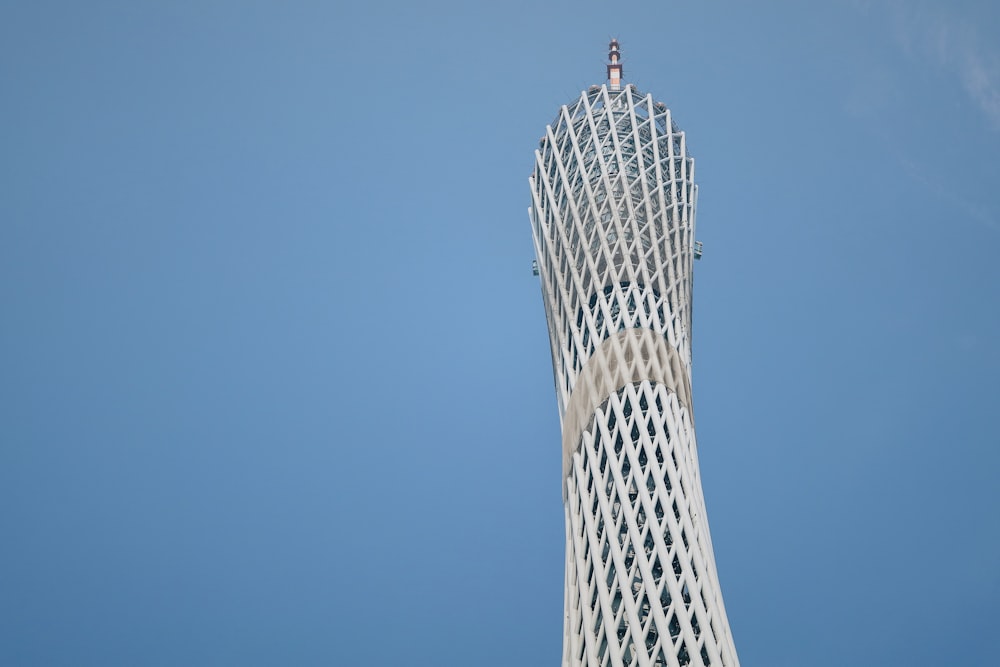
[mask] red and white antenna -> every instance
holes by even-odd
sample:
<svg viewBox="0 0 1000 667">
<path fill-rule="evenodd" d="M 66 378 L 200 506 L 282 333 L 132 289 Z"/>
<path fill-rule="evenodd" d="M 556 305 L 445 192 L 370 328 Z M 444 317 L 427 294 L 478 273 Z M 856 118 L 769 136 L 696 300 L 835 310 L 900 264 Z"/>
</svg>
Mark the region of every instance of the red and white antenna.
<svg viewBox="0 0 1000 667">
<path fill-rule="evenodd" d="M 609 62 L 607 66 L 607 74 L 610 84 L 610 91 L 620 91 L 621 86 L 622 68 L 620 61 L 620 57 L 619 44 L 617 39 L 612 39 L 609 45 Z"/>
</svg>

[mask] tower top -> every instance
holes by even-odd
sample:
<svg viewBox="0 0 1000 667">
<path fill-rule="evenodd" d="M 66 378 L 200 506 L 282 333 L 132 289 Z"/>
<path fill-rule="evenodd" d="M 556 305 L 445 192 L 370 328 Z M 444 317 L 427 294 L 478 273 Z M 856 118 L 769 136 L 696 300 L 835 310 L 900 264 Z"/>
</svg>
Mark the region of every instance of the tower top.
<svg viewBox="0 0 1000 667">
<path fill-rule="evenodd" d="M 609 46 L 609 62 L 607 65 L 607 76 L 610 83 L 610 91 L 619 91 L 621 88 L 622 66 L 620 60 L 619 44 L 617 39 L 611 39 Z"/>
</svg>

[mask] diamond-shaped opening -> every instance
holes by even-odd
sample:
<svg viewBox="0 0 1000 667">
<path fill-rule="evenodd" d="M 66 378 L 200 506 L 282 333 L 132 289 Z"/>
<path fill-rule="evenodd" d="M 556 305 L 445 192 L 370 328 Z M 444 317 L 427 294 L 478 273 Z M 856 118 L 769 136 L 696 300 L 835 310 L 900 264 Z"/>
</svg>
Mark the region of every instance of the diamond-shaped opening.
<svg viewBox="0 0 1000 667">
<path fill-rule="evenodd" d="M 651 652 L 656 643 L 658 638 L 658 634 L 656 630 L 655 624 L 650 624 L 650 626 L 645 637 L 645 645 L 647 650 L 647 654 Z"/>
<path fill-rule="evenodd" d="M 655 582 L 659 584 L 663 574 L 663 569 L 658 556 L 654 558 L 652 569 L 652 574 Z"/>
<path fill-rule="evenodd" d="M 605 171 L 610 176 L 614 176 L 618 174 L 620 170 L 619 166 L 619 162 L 616 155 L 612 152 L 607 156 L 606 166 Z"/>
<path fill-rule="evenodd" d="M 642 598 L 639 602 L 639 623 L 646 626 L 646 620 L 649 616 L 650 607 L 649 603 L 649 599 L 644 592 Z"/>
<path fill-rule="evenodd" d="M 650 533 L 647 533 L 644 542 L 644 550 L 646 555 L 648 556 L 652 554 L 655 548 L 655 542 Z"/>
<path fill-rule="evenodd" d="M 677 655 L 679 664 L 682 667 L 690 664 L 690 657 L 687 650 L 686 646 L 686 642 L 682 641 L 680 648 Z"/>
<path fill-rule="evenodd" d="M 711 663 L 706 646 L 702 646 L 700 653 L 701 657 L 704 667 L 710 667 Z"/>
<path fill-rule="evenodd" d="M 643 582 L 642 577 L 640 573 L 636 572 L 633 576 L 632 583 L 633 601 L 637 601 L 643 589 Z"/>
<path fill-rule="evenodd" d="M 635 558 L 635 551 L 634 547 L 630 542 L 627 548 L 624 560 L 625 564 L 627 568 L 631 569 L 633 563 Z"/>
<path fill-rule="evenodd" d="M 633 657 L 635 657 L 635 648 L 633 640 L 630 638 L 623 654 L 623 661 L 624 665 L 631 666 L 633 663 Z"/>
<path fill-rule="evenodd" d="M 625 180 L 620 177 L 615 179 L 612 186 L 612 195 L 616 201 L 621 202 L 623 198 L 625 191 Z"/>
<path fill-rule="evenodd" d="M 672 564 L 673 571 L 677 578 L 679 579 L 682 574 L 682 568 L 679 559 L 676 554 L 673 559 Z"/>
<path fill-rule="evenodd" d="M 679 637 L 681 630 L 679 621 L 675 613 L 671 615 L 668 625 L 668 629 L 670 633 L 672 639 L 675 640 Z"/>
<path fill-rule="evenodd" d="M 691 623 L 696 639 L 700 639 L 701 631 L 700 626 L 698 622 L 697 613 L 692 613 L 691 618 Z"/>
<path fill-rule="evenodd" d="M 664 585 L 660 594 L 660 598 L 661 608 L 665 611 L 668 609 L 672 601 L 671 596 L 666 585 Z"/>
<path fill-rule="evenodd" d="M 597 224 L 597 220 L 594 216 L 589 206 L 589 194 L 587 201 L 580 201 L 583 207 L 582 232 L 585 239 L 587 247 L 593 249 L 596 247 L 593 243 L 599 239 L 599 227 Z M 596 295 L 592 295 L 590 305 L 593 306 Z"/>
<path fill-rule="evenodd" d="M 628 631 L 628 625 L 626 619 L 623 617 L 620 622 L 617 629 L 617 634 L 619 641 L 623 641 Z"/>
<path fill-rule="evenodd" d="M 598 656 L 602 661 L 605 657 L 607 652 L 608 644 L 607 638 L 602 627 L 599 637 L 600 637 L 599 641 Z"/>
<path fill-rule="evenodd" d="M 689 549 L 689 544 L 688 539 L 686 535 L 686 529 L 682 529 L 681 538 L 682 536 L 682 541 L 684 545 L 685 549 Z"/>
</svg>

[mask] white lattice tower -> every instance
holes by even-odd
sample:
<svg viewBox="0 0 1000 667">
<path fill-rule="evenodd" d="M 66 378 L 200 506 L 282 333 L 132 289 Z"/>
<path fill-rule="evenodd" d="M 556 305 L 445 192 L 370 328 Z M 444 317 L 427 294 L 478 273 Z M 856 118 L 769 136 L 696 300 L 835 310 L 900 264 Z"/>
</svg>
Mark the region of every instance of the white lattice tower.
<svg viewBox="0 0 1000 667">
<path fill-rule="evenodd" d="M 699 475 L 691 401 L 691 305 L 696 195 L 693 158 L 667 107 L 629 86 L 595 86 L 561 111 L 540 142 L 531 179 L 532 206 L 529 210 L 547 318 L 562 431 L 567 545 L 563 665 L 614 666 L 738 665 L 718 581 Z"/>
</svg>

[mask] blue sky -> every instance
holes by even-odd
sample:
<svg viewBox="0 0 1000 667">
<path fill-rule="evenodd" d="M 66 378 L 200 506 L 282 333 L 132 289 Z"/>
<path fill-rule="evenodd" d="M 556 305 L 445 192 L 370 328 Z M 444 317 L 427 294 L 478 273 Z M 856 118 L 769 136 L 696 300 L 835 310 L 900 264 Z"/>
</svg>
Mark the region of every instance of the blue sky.
<svg viewBox="0 0 1000 667">
<path fill-rule="evenodd" d="M 670 106 L 696 158 L 700 189 L 694 325 L 694 396 L 703 480 L 727 611 L 743 665 L 993 665 L 1000 593 L 1000 499 L 996 423 L 1000 370 L 1000 187 L 1000 4 L 868 1 L 831 3 L 348 2 L 6 3 L 0 15 L 0 665 L 558 664 L 561 643 L 563 551 L 559 432 L 544 320 L 526 213 L 532 150 L 561 105 L 603 78 L 607 39 L 619 37 L 627 80 Z"/>
</svg>

